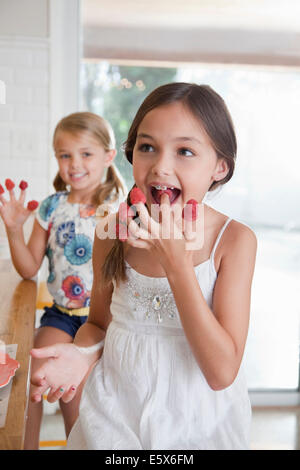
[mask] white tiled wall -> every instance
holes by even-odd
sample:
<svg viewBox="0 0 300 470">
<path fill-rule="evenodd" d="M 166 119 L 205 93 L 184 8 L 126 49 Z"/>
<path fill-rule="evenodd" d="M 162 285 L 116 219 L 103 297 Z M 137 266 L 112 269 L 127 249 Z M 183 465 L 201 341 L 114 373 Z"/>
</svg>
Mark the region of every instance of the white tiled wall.
<svg viewBox="0 0 300 470">
<path fill-rule="evenodd" d="M 0 181 L 3 186 L 4 178 L 10 178 L 17 183 L 24 178 L 29 184 L 28 199 L 41 199 L 47 195 L 51 189 L 49 181 L 49 159 L 54 157 L 51 151 L 51 138 L 49 130 L 50 126 L 49 85 L 50 69 L 49 71 L 50 42 L 48 38 L 0 37 L 0 79 L 5 83 L 6 91 L 6 104 L 0 106 Z"/>
</svg>

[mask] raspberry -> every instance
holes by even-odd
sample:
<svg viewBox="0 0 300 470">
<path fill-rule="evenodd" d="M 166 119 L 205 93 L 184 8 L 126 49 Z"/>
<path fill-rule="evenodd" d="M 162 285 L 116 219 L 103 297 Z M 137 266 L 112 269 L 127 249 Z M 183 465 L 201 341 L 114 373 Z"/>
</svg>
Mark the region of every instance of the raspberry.
<svg viewBox="0 0 300 470">
<path fill-rule="evenodd" d="M 0 194 L 3 194 L 5 191 L 2 185 L 0 183 Z"/>
<path fill-rule="evenodd" d="M 31 200 L 33 201 L 29 201 L 27 205 L 27 209 L 31 211 L 33 211 L 37 208 L 39 204 L 36 200 Z"/>
<path fill-rule="evenodd" d="M 12 190 L 15 186 L 14 182 L 10 179 L 9 178 L 5 180 L 5 185 L 8 191 L 9 189 L 9 191 Z"/>
<path fill-rule="evenodd" d="M 119 207 L 119 219 L 121 223 L 126 223 L 128 217 L 134 217 L 135 214 L 132 208 L 128 206 L 129 205 L 125 202 L 122 202 Z"/>
<path fill-rule="evenodd" d="M 19 187 L 21 190 L 25 190 L 28 186 L 28 183 L 26 181 L 22 180 L 19 185 Z"/>
<path fill-rule="evenodd" d="M 196 200 L 192 199 L 190 199 L 186 204 L 182 212 L 182 217 L 183 219 L 188 221 L 192 221 L 196 220 L 198 213 L 198 203 Z"/>
<path fill-rule="evenodd" d="M 145 204 L 146 202 L 146 198 L 142 191 L 140 190 L 141 189 L 136 187 L 132 189 L 130 193 L 130 200 L 133 205 L 137 204 L 137 203 L 141 202 Z"/>
<path fill-rule="evenodd" d="M 125 225 L 116 223 L 116 236 L 118 237 L 121 242 L 125 242 L 128 237 L 127 228 Z"/>
</svg>

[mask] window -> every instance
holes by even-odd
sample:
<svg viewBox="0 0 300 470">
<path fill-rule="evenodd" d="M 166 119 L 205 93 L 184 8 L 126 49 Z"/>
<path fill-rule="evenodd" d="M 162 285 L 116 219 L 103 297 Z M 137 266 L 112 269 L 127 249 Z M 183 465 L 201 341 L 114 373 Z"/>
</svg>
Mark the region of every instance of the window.
<svg viewBox="0 0 300 470">
<path fill-rule="evenodd" d="M 82 108 L 98 113 L 110 121 L 116 133 L 118 150 L 122 146 L 133 117 L 144 97 L 157 86 L 172 81 L 185 81 L 209 84 L 225 99 L 234 120 L 238 142 L 238 154 L 236 171 L 231 181 L 223 188 L 208 196 L 207 203 L 248 225 L 255 231 L 258 239 L 257 263 L 253 284 L 250 328 L 245 357 L 245 366 L 250 390 L 299 390 L 299 322 L 300 306 L 299 291 L 300 269 L 300 213 L 298 209 L 300 198 L 299 117 L 300 90 L 299 85 L 300 69 L 274 68 L 234 65 L 177 65 L 172 68 L 118 65 L 103 61 L 95 62 L 83 61 L 81 70 Z M 117 164 L 130 189 L 132 183 L 131 168 L 119 150 Z"/>
</svg>

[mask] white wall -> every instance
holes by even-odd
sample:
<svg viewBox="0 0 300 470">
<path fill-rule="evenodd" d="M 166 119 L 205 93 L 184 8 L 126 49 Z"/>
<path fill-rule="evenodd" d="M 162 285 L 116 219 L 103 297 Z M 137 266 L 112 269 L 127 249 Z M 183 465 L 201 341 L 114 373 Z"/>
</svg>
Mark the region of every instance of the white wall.
<svg viewBox="0 0 300 470">
<path fill-rule="evenodd" d="M 2 184 L 7 176 L 17 182 L 21 179 L 26 179 L 30 184 L 30 197 L 38 199 L 44 195 L 48 185 L 49 108 L 49 49 L 47 1 L 29 0 L 20 2 L 16 0 L 12 1 L 1 1 L 0 18 L 0 78 L 6 85 L 6 105 L 0 105 L 0 180 Z M 36 13 L 32 17 L 28 16 L 29 8 Z M 24 19 L 21 26 L 17 18 Z"/>
<path fill-rule="evenodd" d="M 78 109 L 79 25 L 79 0 L 0 0 L 0 79 L 6 86 L 6 104 L 0 104 L 0 183 L 4 186 L 4 180 L 9 177 L 18 184 L 22 178 L 29 182 L 28 199 L 40 200 L 53 191 L 52 180 L 56 170 L 56 164 L 51 145 L 53 130 L 58 120 L 65 115 Z M 0 229 L 0 236 L 3 231 L 3 225 Z"/>
<path fill-rule="evenodd" d="M 0 9 L 0 78 L 6 85 L 6 104 L 0 105 L 0 181 L 2 185 L 7 176 L 17 182 L 22 179 L 26 179 L 30 185 L 30 198 L 39 200 L 52 191 L 51 180 L 57 166 L 51 148 L 52 132 L 57 121 L 66 114 L 77 110 L 77 87 L 78 81 L 77 72 L 79 51 L 78 40 L 79 9 L 77 0 L 1 0 Z"/>
<path fill-rule="evenodd" d="M 2 37 L 4 35 L 13 36 L 47 37 L 49 33 L 48 28 L 48 0 L 1 0 L 0 5 L 0 33 Z"/>
</svg>

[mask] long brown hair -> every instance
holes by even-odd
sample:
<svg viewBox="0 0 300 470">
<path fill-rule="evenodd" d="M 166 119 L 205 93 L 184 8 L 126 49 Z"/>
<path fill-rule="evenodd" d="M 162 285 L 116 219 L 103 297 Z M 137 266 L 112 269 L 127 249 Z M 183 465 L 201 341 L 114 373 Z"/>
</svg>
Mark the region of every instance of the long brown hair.
<svg viewBox="0 0 300 470">
<path fill-rule="evenodd" d="M 59 132 L 67 132 L 73 134 L 77 134 L 83 132 L 87 132 L 93 136 L 103 147 L 106 152 L 115 148 L 115 138 L 113 130 L 108 121 L 96 114 L 89 112 L 77 112 L 69 115 L 60 120 L 55 129 L 53 137 L 53 148 L 55 149 L 56 140 Z M 106 172 L 106 178 L 104 182 L 100 182 L 93 196 L 93 204 L 97 206 L 100 205 L 115 191 L 116 198 L 122 192 L 125 196 L 126 190 L 120 176 L 114 164 L 111 164 Z M 53 185 L 56 191 L 65 191 L 67 188 L 65 183 L 58 172 L 53 181 Z"/>
<path fill-rule="evenodd" d="M 228 174 L 220 181 L 212 183 L 209 189 L 211 191 L 230 180 L 234 171 L 237 149 L 237 144 L 233 122 L 224 100 L 210 86 L 179 82 L 164 85 L 157 88 L 149 94 L 139 108 L 130 128 L 127 140 L 124 145 L 124 150 L 127 160 L 132 164 L 133 152 L 136 141 L 138 129 L 142 121 L 148 112 L 160 106 L 178 102 L 183 103 L 201 123 L 210 139 L 211 143 L 215 150 L 217 157 L 225 160 L 228 167 Z M 108 282 L 114 279 L 116 282 L 126 279 L 126 272 L 124 260 L 124 250 L 123 243 L 116 239 L 112 248 L 108 254 L 102 269 L 103 282 Z"/>
</svg>

